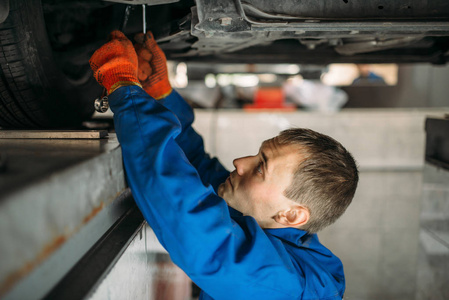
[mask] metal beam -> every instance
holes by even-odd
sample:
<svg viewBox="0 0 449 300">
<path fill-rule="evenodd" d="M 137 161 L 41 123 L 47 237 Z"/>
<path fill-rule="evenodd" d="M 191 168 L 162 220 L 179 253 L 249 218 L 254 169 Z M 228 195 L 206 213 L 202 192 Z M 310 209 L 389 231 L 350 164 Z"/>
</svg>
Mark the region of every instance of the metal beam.
<svg viewBox="0 0 449 300">
<path fill-rule="evenodd" d="M 108 136 L 108 130 L 0 130 L 0 139 L 99 139 L 104 138 Z"/>
<path fill-rule="evenodd" d="M 133 238 L 142 228 L 145 223 L 142 215 L 136 205 L 134 204 L 132 208 L 119 220 L 111 228 L 72 269 L 58 284 L 52 291 L 43 298 L 47 300 L 54 299 L 76 300 L 85 298 L 97 285 L 113 266 L 123 253 Z"/>
</svg>

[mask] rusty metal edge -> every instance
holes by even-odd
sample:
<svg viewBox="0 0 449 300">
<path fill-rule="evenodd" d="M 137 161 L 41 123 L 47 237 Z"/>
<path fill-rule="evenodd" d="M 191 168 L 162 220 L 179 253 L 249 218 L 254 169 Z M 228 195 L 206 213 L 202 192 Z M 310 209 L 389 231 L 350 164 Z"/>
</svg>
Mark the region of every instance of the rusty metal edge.
<svg viewBox="0 0 449 300">
<path fill-rule="evenodd" d="M 12 280 L 9 287 L 3 285 L 4 293 L 0 297 L 5 300 L 24 299 L 40 299 L 51 290 L 70 270 L 101 238 L 107 232 L 131 209 L 136 206 L 132 197 L 130 189 L 126 188 L 122 193 L 118 194 L 116 199 L 110 204 L 95 213 L 95 218 L 90 218 L 78 232 L 66 238 L 57 239 L 45 249 L 45 253 L 41 253 L 36 261 L 27 263 L 24 268 L 13 274 L 13 278 L 7 280 L 3 283 L 5 284 Z"/>
<path fill-rule="evenodd" d="M 134 237 L 141 229 L 145 223 L 142 215 L 136 205 L 134 204 L 101 238 L 83 257 L 70 271 L 43 299 L 47 300 L 54 299 L 60 299 L 73 300 L 85 298 L 109 272 L 126 249 Z"/>
</svg>

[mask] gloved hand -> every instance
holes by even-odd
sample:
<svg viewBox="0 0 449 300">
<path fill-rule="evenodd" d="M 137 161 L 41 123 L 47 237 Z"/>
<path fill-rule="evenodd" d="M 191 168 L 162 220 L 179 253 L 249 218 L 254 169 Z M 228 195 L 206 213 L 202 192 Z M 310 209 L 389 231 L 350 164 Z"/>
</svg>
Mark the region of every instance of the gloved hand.
<svg viewBox="0 0 449 300">
<path fill-rule="evenodd" d="M 136 35 L 134 38 L 136 42 L 135 47 L 138 58 L 139 68 L 138 77 L 144 90 L 152 97 L 157 100 L 161 99 L 167 96 L 171 93 L 172 89 L 168 79 L 167 63 L 165 55 L 156 42 L 151 32 L 147 32 L 146 36 L 142 33 Z"/>
<path fill-rule="evenodd" d="M 92 70 L 96 79 L 108 92 L 109 95 L 118 88 L 122 86 L 131 85 L 136 85 L 141 86 L 139 82 L 137 74 L 138 70 L 138 61 L 136 53 L 132 43 L 122 32 L 115 30 L 109 36 L 110 41 L 94 52 L 89 62 Z"/>
</svg>

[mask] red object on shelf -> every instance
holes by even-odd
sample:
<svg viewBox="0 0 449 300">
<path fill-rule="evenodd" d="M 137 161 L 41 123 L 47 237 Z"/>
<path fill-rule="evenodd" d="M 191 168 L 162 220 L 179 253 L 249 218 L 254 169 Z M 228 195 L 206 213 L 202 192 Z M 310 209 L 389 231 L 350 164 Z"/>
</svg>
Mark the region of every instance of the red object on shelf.
<svg viewBox="0 0 449 300">
<path fill-rule="evenodd" d="M 244 110 L 250 111 L 255 110 L 268 110 L 273 111 L 271 110 L 282 111 L 291 111 L 296 110 L 295 105 L 291 104 L 284 103 L 285 100 L 284 93 L 281 87 L 260 87 L 256 92 L 254 96 L 254 104 L 250 104 L 243 106 Z"/>
</svg>

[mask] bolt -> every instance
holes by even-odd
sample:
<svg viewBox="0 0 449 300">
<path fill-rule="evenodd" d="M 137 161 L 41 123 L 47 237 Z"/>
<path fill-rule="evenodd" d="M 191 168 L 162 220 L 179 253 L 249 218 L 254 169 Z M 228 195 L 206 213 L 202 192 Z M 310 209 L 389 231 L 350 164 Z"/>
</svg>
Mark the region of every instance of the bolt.
<svg viewBox="0 0 449 300">
<path fill-rule="evenodd" d="M 109 106 L 108 102 L 108 98 L 109 97 L 105 96 L 102 98 L 97 98 L 94 103 L 95 110 L 100 113 L 104 113 L 108 110 Z"/>
</svg>

